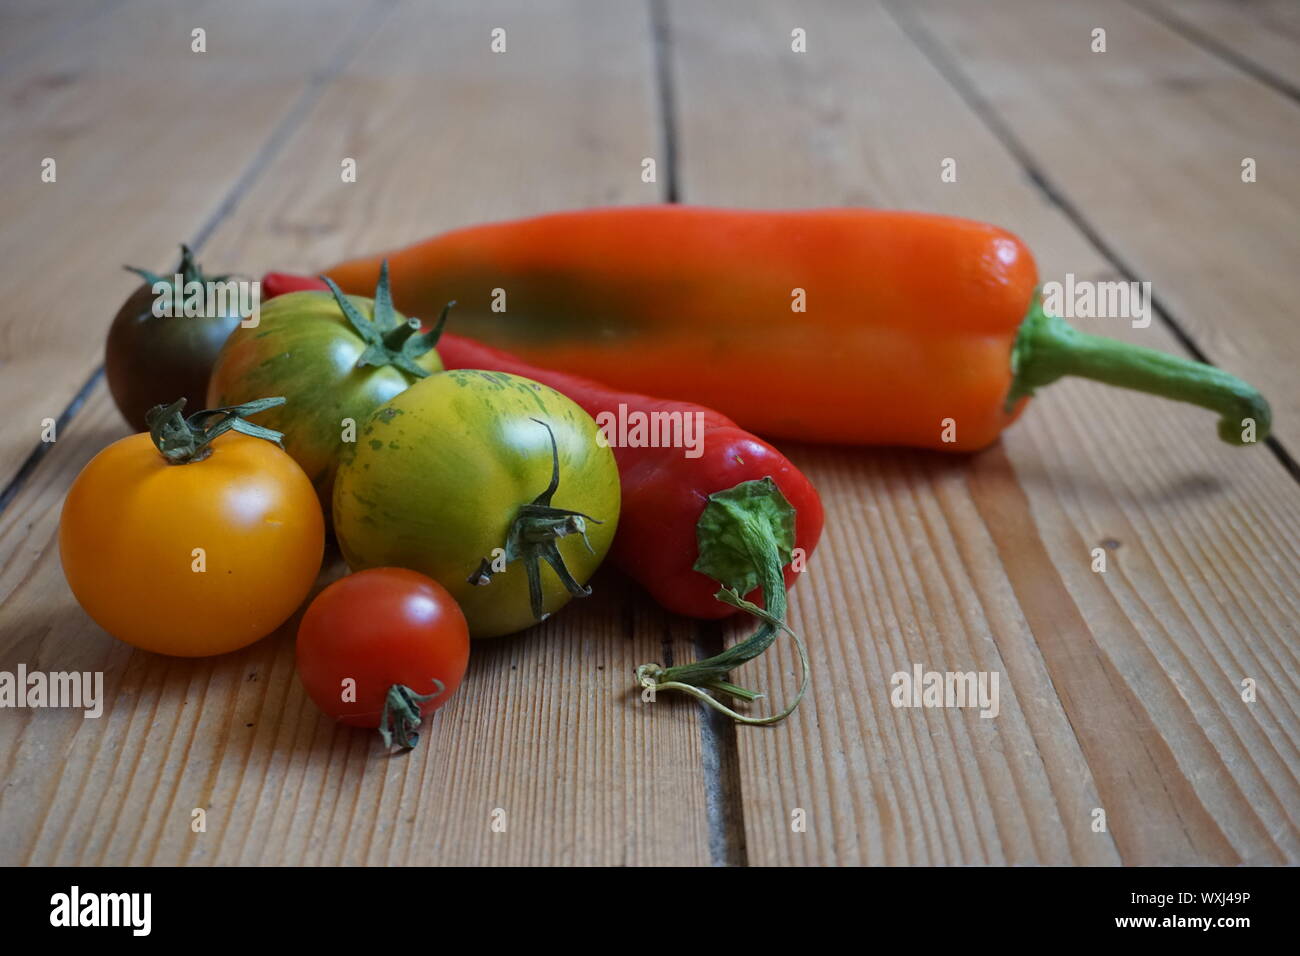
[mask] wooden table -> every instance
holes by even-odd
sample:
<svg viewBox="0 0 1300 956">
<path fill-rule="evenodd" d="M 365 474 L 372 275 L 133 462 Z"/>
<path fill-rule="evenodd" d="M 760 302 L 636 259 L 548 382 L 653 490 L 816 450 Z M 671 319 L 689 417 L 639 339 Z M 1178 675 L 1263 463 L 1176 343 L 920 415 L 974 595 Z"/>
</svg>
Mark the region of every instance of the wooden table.
<svg viewBox="0 0 1300 956">
<path fill-rule="evenodd" d="M 98 721 L 69 710 L 0 710 L 0 863 L 65 864 L 957 864 L 1271 864 L 1300 861 L 1300 557 L 1300 340 L 1295 323 L 1300 290 L 1300 6 L 1281 0 L 811 2 L 268 0 L 235 9 L 217 0 L 8 0 L 0 14 L 0 87 L 4 94 L 0 252 L 6 306 L 0 316 L 0 669 L 103 670 L 109 703 Z M 1034 248 L 1043 278 L 1151 280 L 1158 313 L 1148 329 L 1115 319 L 1080 320 L 1082 327 L 1216 363 L 1257 383 L 1274 402 L 1277 440 L 1243 451 L 1216 442 L 1212 414 L 1079 381 L 1054 385 L 996 447 L 974 457 L 811 446 L 786 449 L 819 485 L 829 511 L 825 540 L 793 597 L 793 620 L 812 648 L 813 690 L 795 717 L 777 728 L 735 728 L 684 699 L 642 705 L 629 673 L 637 663 L 709 653 L 740 630 L 669 617 L 608 568 L 595 596 L 529 633 L 476 646 L 466 685 L 409 755 L 385 755 L 369 734 L 334 726 L 306 698 L 293 672 L 293 622 L 244 652 L 196 662 L 137 653 L 101 632 L 72 601 L 60 570 L 56 534 L 61 498 L 85 461 L 126 431 L 103 385 L 102 333 L 134 281 L 119 264 L 166 268 L 185 239 L 214 270 L 308 269 L 469 223 L 566 208 L 666 201 L 762 207 L 849 205 L 918 208 L 997 221 Z M 892 707 L 890 674 L 925 669 L 1000 673 L 1001 713 Z M 743 675 L 781 701 L 797 687 L 797 658 L 783 645 Z M 57 182 L 40 181 L 43 158 L 57 160 Z M 57 419 L 57 442 L 41 442 L 42 420 Z M 206 29 L 206 53 L 191 52 L 192 29 Z M 357 160 L 357 182 L 341 182 L 343 159 Z M 641 181 L 645 157 L 657 159 L 656 182 Z M 206 832 L 191 832 L 193 809 L 206 810 Z M 1257 181 L 1242 182 L 1243 159 L 1256 160 Z M 506 53 L 491 52 L 496 27 L 506 30 Z"/>
</svg>

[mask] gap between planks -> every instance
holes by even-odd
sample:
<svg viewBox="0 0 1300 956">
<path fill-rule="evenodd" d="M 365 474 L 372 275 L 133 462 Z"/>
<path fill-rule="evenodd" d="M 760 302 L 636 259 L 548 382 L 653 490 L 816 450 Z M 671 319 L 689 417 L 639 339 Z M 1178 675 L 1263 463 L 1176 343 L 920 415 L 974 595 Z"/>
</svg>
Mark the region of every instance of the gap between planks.
<svg viewBox="0 0 1300 956">
<path fill-rule="evenodd" d="M 926 58 L 932 62 L 988 128 L 1002 142 L 1049 202 L 1057 206 L 1103 257 L 1113 263 L 1131 281 L 1135 273 L 1076 206 L 1031 159 L 1022 143 L 923 27 L 909 15 L 900 14 L 897 2 L 886 2 L 885 8 Z M 701 738 L 708 800 L 710 853 L 715 865 L 747 865 L 744 838 L 744 808 L 738 767 L 736 726 L 721 715 L 708 711 L 701 721 Z M 353 55 L 393 9 L 395 0 L 375 0 L 367 25 L 344 39 L 325 69 L 315 74 L 224 198 L 200 226 L 190 246 L 198 251 L 218 226 L 228 218 L 313 107 L 331 81 L 341 73 Z M 671 66 L 672 30 L 663 0 L 648 0 L 653 28 L 655 83 L 660 110 L 665 202 L 678 202 L 678 182 L 676 105 Z M 1139 9 L 1263 83 L 1293 98 L 1298 98 L 1295 87 L 1185 25 L 1139 4 Z M 0 511 L 7 507 L 49 447 L 41 442 L 0 495 Z M 1208 358 L 1164 305 L 1154 302 L 1161 320 L 1190 354 L 1209 365 Z M 58 423 L 62 428 L 77 415 L 104 370 L 100 366 L 63 411 Z M 722 627 L 707 623 L 699 628 L 695 651 L 699 655 L 715 653 L 722 647 Z M 1269 448 L 1296 481 L 1300 481 L 1300 465 L 1281 443 L 1270 437 Z"/>
<path fill-rule="evenodd" d="M 199 226 L 187 245 L 199 253 L 220 225 L 231 216 L 291 138 L 331 84 L 390 16 L 399 0 L 372 0 L 369 14 L 359 19 L 365 24 L 345 37 L 322 70 L 316 72 L 228 191 Z M 735 724 L 719 713 L 701 707 L 700 722 L 702 772 L 706 789 L 707 825 L 710 859 L 715 866 L 746 866 L 744 812 Z M 671 36 L 664 0 L 647 0 L 652 32 L 654 79 L 660 119 L 661 168 L 665 171 L 663 202 L 678 202 L 675 100 L 670 66 Z M 23 488 L 52 445 L 40 441 L 0 493 L 0 512 L 4 511 Z M 101 363 L 87 379 L 56 420 L 56 429 L 63 430 L 77 416 L 105 373 Z M 699 622 L 694 648 L 697 658 L 715 655 L 723 649 L 723 629 L 718 622 Z"/>
<path fill-rule="evenodd" d="M 702 24 L 692 24 L 686 20 L 686 14 L 673 7 L 677 51 L 688 51 L 694 60 L 694 77 L 680 56 L 675 65 L 684 103 L 692 103 L 693 111 L 683 111 L 684 136 L 682 182 L 689 201 L 771 204 L 783 198 L 806 205 L 836 197 L 860 204 L 879 204 L 881 200 L 872 200 L 869 193 L 855 183 L 864 166 L 879 175 L 878 191 L 902 201 L 902 209 L 914 205 L 929 209 L 937 200 L 935 191 L 917 187 L 911 180 L 900 189 L 900 184 L 889 176 L 892 171 L 888 163 L 876 164 L 878 144 L 884 139 L 884 151 L 893 148 L 888 143 L 890 131 L 908 143 L 912 111 L 905 108 L 885 107 L 885 118 L 896 125 L 877 127 L 872 121 L 879 118 L 873 110 L 859 112 L 841 109 L 841 99 L 828 93 L 834 88 L 840 97 L 855 87 L 839 79 L 835 67 L 843 69 L 856 61 L 857 51 L 847 51 L 853 40 L 842 39 L 835 46 L 830 69 L 784 79 L 768 75 L 763 83 L 754 83 L 772 60 L 770 48 L 764 57 L 762 43 L 772 43 L 774 28 L 783 25 L 782 14 L 786 12 L 780 4 L 765 5 L 762 9 L 770 11 L 765 23 L 761 12 L 743 29 L 734 20 L 740 15 L 739 5 L 734 4 Z M 967 556 L 975 556 L 981 564 L 993 554 L 985 549 L 987 529 L 974 533 L 967 541 L 954 528 L 953 535 L 961 557 L 938 562 L 928 559 L 930 555 L 946 557 L 948 548 L 934 548 L 935 536 L 911 535 L 904 522 L 912 517 L 946 532 L 952 526 L 952 520 L 934 518 L 933 521 L 925 518 L 934 509 L 928 490 L 915 481 L 918 475 L 952 471 L 937 462 L 923 468 L 897 464 L 912 461 L 905 453 L 897 455 L 890 451 L 862 456 L 863 461 L 878 463 L 871 471 L 856 469 L 855 479 L 868 478 L 868 481 L 851 483 L 855 487 L 884 486 L 879 494 L 866 493 L 863 500 L 854 497 L 852 513 L 879 514 L 879 520 L 874 523 L 882 536 L 888 535 L 877 551 L 874 545 L 855 547 L 859 542 L 871 542 L 870 533 L 861 525 L 846 532 L 843 527 L 829 526 L 830 536 L 824 545 L 842 562 L 835 566 L 844 571 L 844 578 L 862 578 L 863 567 L 869 568 L 878 579 L 872 583 L 890 585 L 877 616 L 905 635 L 915 621 L 922 633 L 904 642 L 904 648 L 919 643 L 930 646 L 930 641 L 924 634 L 928 621 L 923 615 L 930 605 L 941 606 L 928 595 L 928 575 L 933 570 L 940 584 L 950 594 L 957 586 L 971 585 L 970 601 L 957 603 L 962 608 L 954 622 L 971 630 L 971 621 L 987 619 L 995 635 L 1002 631 L 1021 645 L 1018 650 L 1019 667 L 1031 664 L 1036 668 L 1041 655 L 1037 656 L 1028 641 L 1033 637 L 1021 625 L 1016 603 L 988 604 L 992 611 L 979 615 L 979 608 L 987 589 L 992 596 L 1005 599 L 1007 594 L 998 594 L 997 589 L 974 588 L 976 585 L 988 585 L 990 576 L 943 573 Z M 940 844 L 948 838 L 955 845 L 961 843 L 963 854 L 996 845 L 990 840 L 1023 851 L 1029 841 L 1037 845 L 1041 834 L 1045 841 L 1056 835 L 1031 825 L 1018 833 L 1002 831 L 997 811 L 982 818 L 993 822 L 988 829 L 967 827 L 968 836 L 953 837 L 952 828 L 944 822 L 943 801 L 958 803 L 963 807 L 971 803 L 971 780 L 988 792 L 981 782 L 983 770 L 974 766 L 972 773 L 980 776 L 961 775 L 951 785 L 945 778 L 927 774 L 924 768 L 916 772 L 900 764 L 892 780 L 868 779 L 876 793 L 860 791 L 860 795 L 837 785 L 850 771 L 892 766 L 886 763 L 900 748 L 856 751 L 849 759 L 859 763 L 846 763 L 843 752 L 827 753 L 824 762 L 834 766 L 801 779 L 803 784 L 814 785 L 818 809 L 829 812 L 831 820 L 856 814 L 855 820 L 843 827 L 834 822 L 830 831 L 833 842 L 822 841 L 818 848 L 823 856 L 858 855 L 858 845 L 870 846 L 872 837 L 900 834 L 909 839 L 906 845 L 899 844 L 905 857 L 914 854 L 921 839 L 926 839 L 922 852 L 928 853 L 930 833 L 939 831 Z M 1103 267 L 1102 259 L 1058 207 L 1042 201 L 1041 192 L 1024 183 L 1024 169 L 982 122 L 964 105 L 950 81 L 933 68 L 904 34 L 899 36 L 895 24 L 865 17 L 860 21 L 848 21 L 878 38 L 892 31 L 890 45 L 908 47 L 904 59 L 891 59 L 884 65 L 890 77 L 901 76 L 899 87 L 911 79 L 928 78 L 928 84 L 919 93 L 928 102 L 943 92 L 943 105 L 950 112 L 941 115 L 947 122 L 938 125 L 946 131 L 950 122 L 965 120 L 962 133 L 984 147 L 987 166 L 997 167 L 994 188 L 985 195 L 1033 205 L 1032 223 L 1040 216 L 1049 221 L 1052 228 L 1043 228 L 1044 250 L 1053 248 L 1052 256 L 1060 261 L 1071 261 L 1061 254 L 1098 261 L 1089 263 L 1090 269 Z M 856 706 L 850 701 L 852 690 L 842 694 L 840 700 L 821 694 L 812 716 L 805 715 L 792 735 L 767 746 L 759 738 L 738 735 L 745 769 L 746 811 L 750 821 L 775 820 L 772 815 L 778 809 L 804 805 L 800 779 L 768 786 L 764 779 L 774 765 L 789 773 L 801 774 L 802 753 L 818 753 L 818 720 L 839 728 L 843 740 L 853 725 L 842 722 L 857 716 L 862 737 L 879 735 L 880 739 L 891 729 L 898 729 L 897 738 L 908 728 L 897 728 Z M 1052 527 L 1050 536 L 1042 540 L 1055 548 L 1077 543 L 1096 523 L 1078 520 L 1080 493 L 1087 497 L 1090 481 L 1071 478 L 1072 472 L 1063 472 L 1060 493 L 1041 517 Z M 1117 646 L 1123 643 L 1107 641 L 1108 647 L 1100 648 L 1113 659 L 1134 667 L 1132 673 L 1155 675 L 1168 702 L 1168 676 L 1152 669 L 1162 663 L 1153 659 L 1148 648 Z M 750 157 L 756 143 L 743 137 L 753 131 L 761 139 L 767 123 L 808 143 L 810 136 L 827 133 L 814 143 L 821 148 L 812 158 L 797 151 L 790 152 L 777 138 L 777 143 Z M 1150 594 L 1121 594 L 1125 603 L 1125 615 L 1135 615 L 1145 634 L 1154 633 L 1157 643 L 1172 638 L 1163 622 L 1154 622 L 1146 615 L 1162 605 L 1143 603 Z M 817 599 L 813 609 L 797 608 L 804 621 L 826 620 L 827 613 L 835 614 L 830 593 L 835 584 L 824 578 L 804 583 L 813 587 L 813 593 L 800 592 Z M 777 844 L 758 826 L 748 833 L 748 850 L 755 863 L 773 860 L 773 854 L 788 854 L 794 848 L 789 840 Z M 830 653 L 838 651 L 842 659 L 830 658 L 850 673 L 858 673 L 862 653 L 871 656 L 870 648 L 874 641 L 855 642 L 851 637 Z M 1071 408 L 1064 398 L 1044 397 L 1045 408 L 1054 408 L 1058 415 L 1074 416 L 1059 420 L 1066 433 L 1076 439 L 1086 435 L 1086 429 L 1080 429 L 1077 407 Z M 1050 424 L 1026 424 L 1027 430 L 1014 434 L 1006 452 L 1026 450 L 1025 442 L 1055 440 Z M 828 483 L 822 493 L 835 497 L 837 477 L 833 452 L 819 452 L 813 467 L 821 474 L 823 465 Z M 1124 495 L 1124 487 L 1117 489 L 1118 497 L 1112 497 L 1113 506 L 1106 520 L 1117 520 L 1126 529 L 1124 509 L 1131 500 L 1140 507 L 1144 502 Z M 1093 593 L 1097 587 L 1095 579 L 1081 585 L 1076 580 L 1070 584 L 1086 592 L 1081 595 L 1080 611 L 1108 598 Z M 1274 485 L 1282 484 L 1283 493 L 1289 494 L 1294 485 L 1274 472 L 1271 459 L 1256 459 L 1250 469 L 1268 471 Z M 1059 792 L 1058 779 L 1052 775 L 1067 766 L 1068 760 L 1058 755 L 1055 764 L 1046 768 L 1049 797 Z M 773 683 L 794 680 L 789 669 L 777 665 L 760 665 Z M 1118 633 L 1111 624 L 1127 625 L 1127 619 L 1116 620 L 1119 607 L 1112 602 L 1112 612 L 1102 616 L 1099 629 Z M 1062 696 L 1045 692 L 1034 697 L 1035 725 L 1048 715 L 1041 703 Z M 1162 338 L 1163 351 L 1180 353 L 1165 325 L 1156 325 L 1154 332 Z M 721 94 L 705 101 L 702 109 L 696 101 L 710 82 L 722 80 Z M 899 827 L 900 809 L 925 827 L 916 831 L 916 843 L 911 840 L 913 830 Z M 1193 545 L 1195 533 L 1186 529 L 1179 534 L 1176 547 L 1202 554 Z M 857 129 L 872 129 L 861 142 L 851 132 L 834 139 L 839 124 L 850 124 Z M 875 567 L 891 558 L 907 558 L 907 573 Z M 1047 456 L 1015 454 L 1018 469 L 1028 465 L 1031 469 Z M 863 805 L 873 806 L 880 822 L 873 819 L 870 830 L 861 829 Z M 1165 662 L 1172 656 L 1176 665 L 1182 659 L 1178 650 L 1158 647 Z M 1176 837 L 1180 821 L 1175 813 L 1168 814 L 1171 838 Z M 1070 721 L 1073 712 L 1092 719 L 1094 714 L 1078 708 L 1064 710 L 1063 718 Z M 900 89 L 885 86 L 884 102 L 893 102 Z M 1142 753 L 1134 750 L 1128 763 L 1134 767 L 1142 766 Z M 957 517 L 975 518 L 964 499 Z M 863 83 L 881 77 L 853 72 L 851 75 Z M 735 105 L 738 116 L 734 121 L 731 116 L 715 114 Z M 735 168 L 745 168 L 746 163 L 752 171 L 744 177 L 734 177 Z M 709 141 L 712 136 L 721 144 L 716 154 L 710 154 Z M 928 781 L 933 781 L 939 807 L 926 789 Z M 926 745 L 925 755 L 934 753 L 923 733 L 917 736 Z M 1108 486 L 1092 472 L 1093 482 L 1101 490 Z M 1133 430 L 1116 432 L 1117 438 L 1133 438 Z M 880 841 L 870 851 L 874 859 L 880 859 Z M 891 845 L 885 844 L 884 862 L 891 862 Z M 911 561 L 916 551 L 927 555 L 927 561 Z M 1118 862 L 1100 853 L 1093 862 Z M 1051 473 L 1038 476 L 1049 481 L 1048 487 L 1055 495 Z M 1059 550 L 1052 553 L 1058 569 L 1063 565 Z M 842 36 L 860 36 L 861 33 L 845 27 Z M 861 564 L 855 563 L 860 551 L 870 552 Z M 1070 848 L 1078 846 L 1070 834 L 1064 834 Z M 1006 644 L 997 642 L 997 653 L 1006 654 Z M 1143 576 L 1150 581 L 1152 567 L 1143 568 Z M 1191 631 L 1193 624 L 1180 620 L 1181 628 Z M 985 528 L 983 521 L 968 524 L 972 528 Z M 962 493 L 951 492 L 947 497 L 960 500 Z M 778 834 L 784 827 L 775 827 L 765 832 Z M 741 111 L 737 104 L 747 102 L 749 110 Z M 1101 386 L 1081 385 L 1082 392 Z M 1046 649 L 1060 651 L 1059 641 Z M 833 31 L 829 23 L 823 23 L 822 31 Z M 816 632 L 816 623 L 806 625 L 807 630 Z M 1108 393 L 1107 405 L 1118 393 Z M 795 605 L 805 604 L 796 593 Z M 909 598 L 911 588 L 921 597 Z M 921 145 L 934 145 L 921 136 Z M 1159 716 L 1161 710 L 1157 705 L 1151 712 Z M 872 767 L 873 755 L 882 761 Z M 1006 111 L 999 107 L 999 114 L 1006 119 Z M 791 739 L 795 745 L 793 749 L 785 745 Z M 1082 809 L 1075 800 L 1071 809 Z M 1203 678 L 1198 674 L 1192 675 L 1199 683 Z M 790 121 L 801 116 L 804 123 Z M 1111 229 L 1104 230 L 1106 235 L 1114 236 Z M 815 851 L 808 851 L 804 858 L 811 857 Z M 823 670 L 823 677 L 835 678 Z M 965 462 L 963 465 L 977 465 L 978 462 Z M 977 218 L 988 218 L 986 214 L 977 214 Z M 751 114 L 760 109 L 759 118 Z M 1064 814 L 1071 806 L 1060 808 Z M 1077 195 L 1072 186 L 1069 195 Z M 908 69 L 917 77 L 907 76 Z M 921 124 L 921 129 L 935 124 Z M 923 809 L 912 808 L 924 803 Z M 1017 783 L 1014 789 L 1023 792 Z"/>
<path fill-rule="evenodd" d="M 368 25 L 347 35 L 324 68 L 314 76 L 211 214 L 206 217 L 187 245 L 197 254 L 218 226 L 233 213 L 241 200 L 309 113 L 331 80 L 338 76 L 355 54 L 392 11 L 397 0 L 372 0 L 373 17 L 361 18 Z M 43 458 L 53 446 L 53 442 L 38 442 L 0 494 L 0 513 L 5 509 L 21 490 Z M 104 373 L 104 367 L 101 363 L 83 384 L 56 420 L 56 432 L 64 429 L 78 413 Z"/>
<path fill-rule="evenodd" d="M 713 866 L 748 866 L 745 844 L 744 798 L 739 758 L 738 726 L 724 715 L 710 708 L 700 706 L 701 751 L 706 795 L 709 853 Z M 665 0 L 647 0 L 654 52 L 655 88 L 659 109 L 662 168 L 666 169 L 664 202 L 678 204 L 680 197 L 677 141 L 678 131 L 675 88 L 672 73 L 672 36 L 670 19 Z M 699 622 L 695 644 L 696 660 L 722 653 L 725 645 L 723 627 L 719 621 Z"/>
<path fill-rule="evenodd" d="M 1130 5 L 1163 26 L 1274 90 L 1296 102 L 1300 102 L 1300 87 L 1287 78 L 1228 44 L 1217 39 L 1181 11 L 1177 12 L 1170 6 L 1153 4 L 1146 0 L 1126 0 Z"/>
</svg>

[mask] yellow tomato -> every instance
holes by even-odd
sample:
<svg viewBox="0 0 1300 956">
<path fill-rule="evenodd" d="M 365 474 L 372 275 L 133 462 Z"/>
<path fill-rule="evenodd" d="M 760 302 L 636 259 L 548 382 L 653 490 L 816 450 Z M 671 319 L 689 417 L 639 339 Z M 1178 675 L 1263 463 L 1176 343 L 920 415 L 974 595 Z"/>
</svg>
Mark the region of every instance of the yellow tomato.
<svg viewBox="0 0 1300 956">
<path fill-rule="evenodd" d="M 214 439 L 208 457 L 182 464 L 168 463 L 145 432 L 116 441 L 90 461 L 75 480 L 63 506 L 59 538 L 62 563 L 70 588 L 86 612 L 111 635 L 144 650 L 185 657 L 219 654 L 246 646 L 278 628 L 305 599 L 320 569 L 324 542 L 323 516 L 312 483 L 288 454 L 269 441 L 230 431 Z"/>
</svg>

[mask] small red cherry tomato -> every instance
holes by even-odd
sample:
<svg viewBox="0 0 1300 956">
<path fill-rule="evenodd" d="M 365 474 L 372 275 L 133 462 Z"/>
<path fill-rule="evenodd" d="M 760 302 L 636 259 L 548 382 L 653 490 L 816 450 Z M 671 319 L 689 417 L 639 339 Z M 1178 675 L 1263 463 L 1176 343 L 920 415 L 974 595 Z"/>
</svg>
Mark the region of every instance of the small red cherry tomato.
<svg viewBox="0 0 1300 956">
<path fill-rule="evenodd" d="M 378 728 L 387 746 L 415 747 L 420 721 L 445 703 L 458 688 L 467 667 L 470 643 L 466 619 L 451 595 L 439 583 L 417 572 L 396 568 L 372 568 L 345 577 L 329 585 L 312 601 L 300 623 L 297 641 L 297 671 L 308 694 L 321 710 L 348 726 Z"/>
</svg>

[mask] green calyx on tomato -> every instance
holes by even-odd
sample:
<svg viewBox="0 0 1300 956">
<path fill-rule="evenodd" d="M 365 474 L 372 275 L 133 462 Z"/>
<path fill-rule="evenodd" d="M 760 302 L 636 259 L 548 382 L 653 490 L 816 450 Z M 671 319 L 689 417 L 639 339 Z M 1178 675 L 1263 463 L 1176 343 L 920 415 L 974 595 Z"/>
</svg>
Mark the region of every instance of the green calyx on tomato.
<svg viewBox="0 0 1300 956">
<path fill-rule="evenodd" d="M 204 276 L 189 247 L 181 245 L 181 259 L 173 273 L 165 277 L 130 265 L 124 268 L 145 280 L 120 307 L 110 327 L 105 347 L 105 374 L 112 398 L 128 423 L 137 430 L 145 430 L 145 415 L 155 405 L 185 396 L 194 407 L 204 402 L 208 381 L 220 350 L 232 332 L 242 323 L 237 294 L 228 297 L 224 306 L 209 315 L 157 314 L 160 286 L 172 287 L 177 274 L 186 288 L 193 284 L 205 287 L 229 283 L 230 275 Z"/>
<path fill-rule="evenodd" d="M 459 604 L 473 638 L 501 637 L 530 627 L 580 594 L 611 546 L 619 518 L 620 480 L 612 449 L 600 443 L 600 431 L 591 416 L 569 398 L 533 380 L 503 373 L 465 369 L 430 375 L 394 396 L 367 419 L 341 453 L 332 503 L 335 534 L 344 558 L 354 571 L 384 567 L 413 569 L 441 584 Z M 569 581 L 541 566 L 552 548 L 562 557 Z M 475 586 L 489 554 L 490 587 Z M 526 553 L 538 559 L 527 563 L 541 572 L 531 577 L 519 567 Z M 513 563 L 503 563 L 509 546 Z M 555 479 L 557 454 L 561 479 Z"/>
<path fill-rule="evenodd" d="M 421 705 L 438 698 L 445 692 L 445 684 L 436 678 L 431 678 L 436 687 L 433 693 L 425 695 L 419 694 L 404 685 L 392 685 L 387 693 L 378 729 L 386 747 L 391 747 L 395 739 L 398 746 L 404 749 L 412 749 L 418 744 L 419 735 L 416 731 L 422 722 Z"/>
<path fill-rule="evenodd" d="M 786 624 L 787 598 L 782 568 L 791 561 L 795 539 L 795 510 L 771 478 L 742 482 L 727 490 L 712 494 L 696 526 L 699 554 L 694 568 L 722 584 L 714 598 L 757 617 L 762 622 L 755 634 L 707 660 L 665 668 L 656 663 L 638 666 L 635 677 L 644 688 L 682 690 L 743 724 L 774 724 L 791 714 L 803 698 L 808 685 L 808 658 L 802 638 Z M 764 696 L 726 681 L 729 672 L 763 653 L 783 630 L 796 642 L 803 673 L 800 688 L 793 701 L 779 713 L 760 718 L 740 714 L 704 692 L 710 690 L 750 702 Z M 743 596 L 760 587 L 765 607 L 758 607 Z"/>
<path fill-rule="evenodd" d="M 147 651 L 192 658 L 227 653 L 260 639 L 284 623 L 305 600 L 319 572 L 324 548 L 324 521 L 317 497 L 305 474 L 283 449 L 241 418 L 284 401 L 278 398 L 181 417 L 182 401 L 154 408 L 150 432 L 138 432 L 110 444 L 86 464 L 68 490 L 59 519 L 59 554 L 69 588 L 90 617 L 112 636 Z"/>
<path fill-rule="evenodd" d="M 182 276 L 182 285 L 187 286 L 192 282 L 203 284 L 209 282 L 223 282 L 231 277 L 227 274 L 212 276 L 205 276 L 195 260 L 192 252 L 186 244 L 182 243 L 180 247 L 181 251 L 181 258 L 175 272 Z M 170 283 L 171 277 L 164 278 L 151 271 L 137 267 L 127 265 L 123 268 L 141 277 L 150 289 L 158 283 Z"/>
<path fill-rule="evenodd" d="M 565 563 L 556 543 L 558 539 L 574 534 L 580 535 L 587 549 L 592 555 L 596 553 L 587 535 L 586 521 L 601 524 L 600 520 L 576 511 L 552 507 L 551 502 L 559 487 L 560 473 L 558 449 L 553 430 L 543 420 L 531 419 L 547 430 L 552 452 L 552 476 L 547 488 L 530 503 L 521 506 L 508 532 L 499 569 L 503 570 L 516 560 L 523 560 L 529 588 L 530 609 L 536 621 L 543 621 L 549 616 L 544 610 L 544 599 L 540 571 L 540 561 L 544 560 L 554 571 L 568 592 L 575 597 L 590 597 L 591 589 L 575 580 Z M 492 558 L 483 558 L 478 569 L 467 579 L 469 584 L 487 586 L 496 570 Z"/>
<path fill-rule="evenodd" d="M 470 654 L 470 640 L 467 620 L 449 592 L 431 578 L 407 569 L 381 566 L 349 575 L 330 584 L 314 599 L 300 619 L 295 663 L 304 689 L 322 711 L 347 725 L 378 729 L 387 747 L 413 748 L 420 739 L 416 729 L 455 694 L 464 677 Z"/>
<path fill-rule="evenodd" d="M 387 259 L 382 264 L 374 298 L 373 319 L 366 319 L 333 280 L 325 276 L 319 276 L 329 287 L 340 309 L 366 347 L 356 362 L 356 368 L 394 366 L 418 379 L 431 375 L 430 370 L 419 365 L 416 360 L 435 348 L 445 326 L 450 308 L 456 304 L 454 300 L 445 304 L 433 329 L 426 333 L 417 334 L 421 324 L 417 318 L 399 319 L 392 302 Z"/>
<path fill-rule="evenodd" d="M 157 405 L 145 415 L 151 437 L 160 454 L 171 464 L 186 464 L 203 460 L 211 454 L 211 444 L 218 436 L 232 430 L 280 445 L 283 433 L 245 421 L 246 417 L 286 403 L 283 397 L 264 398 L 243 404 L 199 411 L 186 418 L 182 413 L 187 400 L 183 397 L 168 405 Z"/>
<path fill-rule="evenodd" d="M 311 479 L 327 511 L 339 460 L 354 440 L 356 430 L 384 403 L 443 368 L 435 344 L 448 310 L 444 308 L 438 327 L 426 334 L 418 334 L 418 323 L 394 310 L 385 268 L 372 299 L 327 291 L 298 291 L 274 297 L 261 308 L 259 325 L 237 328 L 225 344 L 214 366 L 207 392 L 208 406 L 231 406 L 267 395 L 285 395 L 287 406 L 269 411 L 261 423 L 285 433 L 284 448 Z"/>
</svg>

